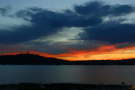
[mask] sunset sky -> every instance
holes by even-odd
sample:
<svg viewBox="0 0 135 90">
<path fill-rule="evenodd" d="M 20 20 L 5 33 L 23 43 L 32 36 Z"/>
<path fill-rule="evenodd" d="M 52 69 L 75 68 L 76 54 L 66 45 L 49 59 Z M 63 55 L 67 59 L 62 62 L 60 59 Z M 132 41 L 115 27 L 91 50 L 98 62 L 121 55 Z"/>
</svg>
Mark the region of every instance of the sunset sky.
<svg viewBox="0 0 135 90">
<path fill-rule="evenodd" d="M 42 56 L 48 57 L 52 57 L 67 60 L 74 60 L 72 61 L 81 60 L 119 60 L 126 59 L 135 58 L 135 2 L 132 0 L 0 0 L 0 55 L 11 54 L 23 53 L 27 51 L 34 54 L 38 54 Z"/>
</svg>

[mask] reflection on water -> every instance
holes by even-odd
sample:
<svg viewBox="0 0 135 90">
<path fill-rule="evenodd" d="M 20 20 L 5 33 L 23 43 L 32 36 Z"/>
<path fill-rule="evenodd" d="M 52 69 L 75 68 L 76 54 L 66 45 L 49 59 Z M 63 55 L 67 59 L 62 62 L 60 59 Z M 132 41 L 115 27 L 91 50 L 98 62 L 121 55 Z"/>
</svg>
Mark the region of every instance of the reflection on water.
<svg viewBox="0 0 135 90">
<path fill-rule="evenodd" d="M 123 81 L 127 83 L 125 84 L 135 84 L 135 66 L 115 66 L 98 66 L 72 65 L 62 65 L 58 66 L 53 65 L 37 66 L 31 66 L 27 65 L 22 66 L 16 65 L 1 65 L 0 68 L 0 84 L 15 83 L 80 83 L 97 84 L 119 84 Z"/>
</svg>

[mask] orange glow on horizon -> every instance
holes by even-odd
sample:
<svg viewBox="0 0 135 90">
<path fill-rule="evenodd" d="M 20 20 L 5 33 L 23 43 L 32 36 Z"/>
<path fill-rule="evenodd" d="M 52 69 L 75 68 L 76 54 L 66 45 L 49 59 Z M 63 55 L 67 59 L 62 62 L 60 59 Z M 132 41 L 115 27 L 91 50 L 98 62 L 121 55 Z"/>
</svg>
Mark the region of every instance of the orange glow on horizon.
<svg viewBox="0 0 135 90">
<path fill-rule="evenodd" d="M 116 45 L 109 45 L 107 46 L 102 46 L 96 49 L 90 50 L 92 49 L 87 49 L 79 50 L 67 49 L 70 51 L 67 53 L 63 53 L 55 55 L 53 54 L 44 53 L 40 52 L 32 51 L 28 52 L 31 54 L 35 54 L 45 57 L 54 58 L 66 60 L 72 61 L 76 61 L 91 60 L 119 60 L 128 59 L 135 58 L 135 46 L 130 46 L 122 48 L 117 48 Z M 14 55 L 22 53 L 20 54 L 26 54 L 26 51 L 18 53 L 5 53 L 1 55 Z"/>
</svg>

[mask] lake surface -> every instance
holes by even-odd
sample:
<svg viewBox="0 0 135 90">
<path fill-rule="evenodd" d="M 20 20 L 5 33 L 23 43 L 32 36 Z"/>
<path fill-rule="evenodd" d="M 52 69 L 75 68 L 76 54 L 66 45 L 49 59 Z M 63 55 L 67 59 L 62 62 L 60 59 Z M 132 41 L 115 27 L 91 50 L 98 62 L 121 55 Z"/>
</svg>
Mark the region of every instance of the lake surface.
<svg viewBox="0 0 135 90">
<path fill-rule="evenodd" d="M 37 65 L 32 66 L 28 65 L 20 65 L 22 66 L 16 65 L 0 65 L 0 84 L 4 84 L 29 83 L 74 83 L 93 84 L 121 84 L 122 80 L 123 81 L 127 84 L 135 84 L 135 66 L 125 66 L 123 65 L 119 66 L 115 65 L 111 66 L 96 66 L 78 65 L 41 65 L 43 66 Z"/>
</svg>

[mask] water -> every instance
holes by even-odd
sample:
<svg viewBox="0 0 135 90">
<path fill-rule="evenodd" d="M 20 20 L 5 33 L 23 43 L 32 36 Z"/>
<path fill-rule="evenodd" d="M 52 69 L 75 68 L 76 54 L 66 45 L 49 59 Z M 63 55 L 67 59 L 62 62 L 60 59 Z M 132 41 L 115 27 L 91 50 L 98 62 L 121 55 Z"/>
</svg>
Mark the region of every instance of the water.
<svg viewBox="0 0 135 90">
<path fill-rule="evenodd" d="M 24 65 L 18 66 L 20 65 L 0 65 L 0 84 L 7 84 L 26 83 L 74 83 L 93 84 L 121 84 L 122 80 L 123 81 L 127 84 L 135 84 L 135 66 L 115 66 L 96 66 L 78 65 L 58 65 L 60 66 L 54 65 L 36 66 Z"/>
</svg>

